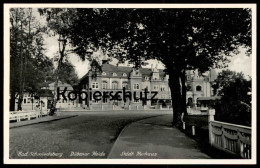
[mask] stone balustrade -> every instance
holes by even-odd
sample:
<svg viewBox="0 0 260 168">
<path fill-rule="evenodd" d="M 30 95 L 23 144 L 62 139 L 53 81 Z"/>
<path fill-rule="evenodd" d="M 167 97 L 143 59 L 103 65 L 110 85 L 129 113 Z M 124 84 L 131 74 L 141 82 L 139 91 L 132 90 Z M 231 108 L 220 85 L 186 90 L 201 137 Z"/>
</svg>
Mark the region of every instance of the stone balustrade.
<svg viewBox="0 0 260 168">
<path fill-rule="evenodd" d="M 227 123 L 226 122 L 214 121 L 214 117 L 215 111 L 211 108 L 208 113 L 209 113 L 208 120 L 209 118 L 209 140 L 211 145 L 221 150 L 234 154 L 239 155 L 243 158 L 250 159 L 251 157 L 251 127 Z"/>
</svg>

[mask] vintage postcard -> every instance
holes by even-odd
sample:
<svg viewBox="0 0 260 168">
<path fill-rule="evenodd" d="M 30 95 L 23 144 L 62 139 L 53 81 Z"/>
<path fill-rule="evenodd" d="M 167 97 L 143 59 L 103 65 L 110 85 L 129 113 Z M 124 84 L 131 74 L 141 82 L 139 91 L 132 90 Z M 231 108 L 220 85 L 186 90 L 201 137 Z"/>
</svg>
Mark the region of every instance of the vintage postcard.
<svg viewBox="0 0 260 168">
<path fill-rule="evenodd" d="M 256 164 L 256 4 L 21 4 L 4 4 L 4 164 L 179 164 Z"/>
</svg>

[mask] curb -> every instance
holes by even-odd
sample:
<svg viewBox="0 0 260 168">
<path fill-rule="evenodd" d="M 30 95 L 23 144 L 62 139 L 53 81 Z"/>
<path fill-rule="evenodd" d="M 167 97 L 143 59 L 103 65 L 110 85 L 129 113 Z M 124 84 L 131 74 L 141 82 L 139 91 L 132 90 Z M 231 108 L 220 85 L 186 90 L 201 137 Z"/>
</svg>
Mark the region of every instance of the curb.
<svg viewBox="0 0 260 168">
<path fill-rule="evenodd" d="M 162 111 L 173 111 L 171 110 L 165 110 L 155 109 L 149 110 L 145 109 L 147 110 L 142 109 L 138 110 L 114 110 L 110 109 L 112 110 L 102 110 L 104 111 L 100 110 L 71 110 L 57 111 L 60 112 L 66 112 L 64 113 L 69 112 L 106 112 L 111 111 L 115 112 L 130 111 L 128 112 L 135 111 L 159 111 L 157 110 Z"/>
<path fill-rule="evenodd" d="M 119 134 L 116 139 L 112 147 L 107 156 L 107 159 L 113 159 L 111 158 L 110 157 L 110 156 L 114 149 L 116 145 L 118 140 L 123 133 L 124 131 L 125 133 L 125 131 L 130 125 L 135 124 L 141 121 L 152 118 L 157 117 L 168 115 L 169 114 L 160 114 L 162 115 L 153 116 L 138 120 L 139 121 L 132 122 L 126 125 Z"/>
<path fill-rule="evenodd" d="M 73 116 L 68 116 L 60 118 L 56 118 L 49 120 L 36 122 L 34 123 L 30 123 L 22 125 L 14 126 L 9 126 L 9 129 L 11 129 L 25 126 L 38 124 L 47 122 L 52 121 L 56 121 L 60 120 L 74 117 L 79 116 L 77 115 L 71 115 Z"/>
</svg>

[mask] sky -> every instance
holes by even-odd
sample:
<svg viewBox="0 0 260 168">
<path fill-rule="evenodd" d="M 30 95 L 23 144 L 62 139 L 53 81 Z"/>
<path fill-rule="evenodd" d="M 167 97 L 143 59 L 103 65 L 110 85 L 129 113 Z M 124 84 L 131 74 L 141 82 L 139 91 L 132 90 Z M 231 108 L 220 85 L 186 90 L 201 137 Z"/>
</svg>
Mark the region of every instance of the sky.
<svg viewBox="0 0 260 168">
<path fill-rule="evenodd" d="M 247 76 L 252 76 L 252 57 L 250 56 L 246 56 L 245 53 L 245 49 L 241 48 L 240 49 L 240 53 L 231 57 L 231 61 L 226 69 L 230 69 L 230 70 L 238 72 L 242 72 Z M 70 62 L 74 65 L 79 78 L 83 76 L 88 72 L 89 68 L 89 62 L 80 60 L 80 58 L 75 54 L 70 54 L 69 57 Z M 58 49 L 58 41 L 54 38 L 56 37 L 45 37 L 46 56 L 50 57 L 48 58 L 53 58 L 56 53 L 57 55 Z M 163 64 L 156 60 L 148 60 L 148 65 L 144 66 L 150 68 L 153 63 L 153 67 L 157 64 L 159 69 L 163 69 L 164 68 Z M 115 64 L 116 62 L 115 60 L 111 62 L 111 64 Z M 219 72 L 223 69 L 216 69 L 217 72 Z M 125 64 L 121 66 L 128 66 Z"/>
</svg>

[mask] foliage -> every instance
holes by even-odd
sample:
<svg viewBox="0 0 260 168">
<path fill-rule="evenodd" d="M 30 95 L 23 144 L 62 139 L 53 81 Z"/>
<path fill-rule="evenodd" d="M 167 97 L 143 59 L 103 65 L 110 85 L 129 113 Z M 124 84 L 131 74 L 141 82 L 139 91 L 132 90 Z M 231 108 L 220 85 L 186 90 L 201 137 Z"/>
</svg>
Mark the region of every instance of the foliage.
<svg viewBox="0 0 260 168">
<path fill-rule="evenodd" d="M 180 113 L 186 111 L 186 102 L 185 72 L 189 69 L 197 69 L 201 72 L 205 72 L 212 67 L 221 67 L 225 66 L 231 53 L 236 53 L 239 46 L 248 47 L 248 54 L 250 54 L 251 48 L 251 11 L 248 9 L 237 8 L 227 9 L 112 9 L 85 9 L 79 8 L 74 10 L 73 17 L 69 17 L 70 9 L 63 9 L 68 11 L 69 25 L 65 31 L 60 33 L 65 35 L 69 40 L 75 51 L 83 60 L 90 57 L 87 52 L 90 48 L 96 50 L 100 48 L 107 54 L 118 59 L 120 63 L 127 61 L 134 64 L 135 68 L 138 68 L 145 64 L 145 60 L 156 59 L 162 62 L 166 66 L 166 71 L 169 75 L 169 85 L 171 89 L 172 103 L 173 101 L 174 121 L 177 124 L 180 120 Z"/>
<path fill-rule="evenodd" d="M 219 73 L 218 77 L 215 81 L 214 87 L 217 88 L 217 93 L 220 97 L 221 95 L 221 100 L 216 103 L 214 107 L 216 110 L 216 114 L 215 119 L 218 120 L 237 124 L 246 125 L 251 125 L 251 95 L 247 94 L 252 91 L 251 90 L 251 79 L 249 80 L 245 79 L 243 73 L 239 73 L 232 71 L 228 70 L 224 70 L 220 73 Z"/>
<path fill-rule="evenodd" d="M 73 86 L 74 85 L 78 84 L 78 76 L 73 65 L 67 60 L 61 64 L 60 68 L 56 70 L 56 74 L 63 83 L 67 83 Z"/>
<path fill-rule="evenodd" d="M 51 61 L 43 54 L 45 50 L 44 47 L 42 34 L 45 30 L 45 27 L 42 27 L 39 22 L 38 23 L 33 15 L 32 9 L 28 8 L 11 8 L 10 11 L 10 75 L 10 93 L 11 97 L 10 106 L 10 110 L 14 110 L 15 103 L 15 99 L 18 95 L 19 99 L 18 104 L 18 108 L 21 109 L 21 105 L 23 97 L 23 92 L 26 91 L 32 94 L 36 92 L 42 82 L 49 79 L 48 77 L 52 76 L 53 72 L 53 65 Z"/>
</svg>

